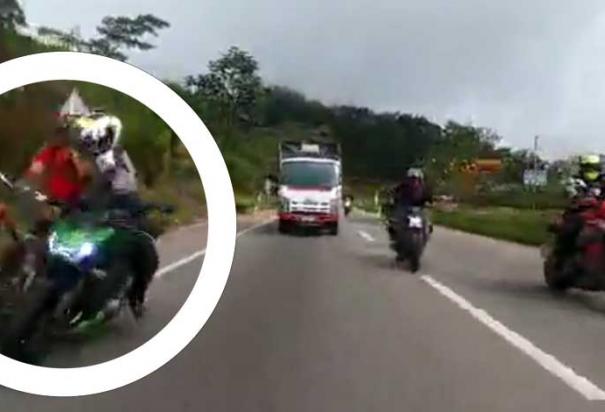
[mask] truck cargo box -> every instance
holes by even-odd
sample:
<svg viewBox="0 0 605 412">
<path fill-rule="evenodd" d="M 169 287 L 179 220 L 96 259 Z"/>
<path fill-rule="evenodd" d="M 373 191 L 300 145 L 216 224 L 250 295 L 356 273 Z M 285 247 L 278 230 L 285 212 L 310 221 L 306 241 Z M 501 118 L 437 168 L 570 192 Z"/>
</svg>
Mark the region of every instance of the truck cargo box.
<svg viewBox="0 0 605 412">
<path fill-rule="evenodd" d="M 340 160 L 341 154 L 340 145 L 336 143 L 332 143 L 309 141 L 285 141 L 280 143 L 279 148 L 280 162 L 287 159 L 300 157 L 317 158 L 323 158 L 336 160 Z"/>
</svg>

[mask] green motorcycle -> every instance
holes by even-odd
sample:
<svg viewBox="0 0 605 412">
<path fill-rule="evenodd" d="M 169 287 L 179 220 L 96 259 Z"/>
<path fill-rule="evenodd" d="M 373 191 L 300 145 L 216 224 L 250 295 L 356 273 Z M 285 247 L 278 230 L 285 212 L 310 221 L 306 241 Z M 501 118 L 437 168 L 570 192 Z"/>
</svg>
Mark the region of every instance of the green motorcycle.
<svg viewBox="0 0 605 412">
<path fill-rule="evenodd" d="M 52 225 L 41 258 L 39 246 L 37 260 L 43 259 L 42 271 L 29 271 L 28 286 L 22 304 L 18 306 L 2 338 L 0 350 L 9 356 L 19 357 L 29 349 L 30 344 L 46 337 L 49 333 L 78 330 L 92 323 L 106 322 L 116 317 L 129 302 L 129 298 L 138 271 L 153 273 L 158 269 L 159 261 L 154 238 L 133 224 L 133 215 L 119 210 L 95 211 L 65 210 L 61 217 Z M 153 209 L 169 214 L 171 209 L 149 205 L 136 213 L 141 217 Z"/>
</svg>

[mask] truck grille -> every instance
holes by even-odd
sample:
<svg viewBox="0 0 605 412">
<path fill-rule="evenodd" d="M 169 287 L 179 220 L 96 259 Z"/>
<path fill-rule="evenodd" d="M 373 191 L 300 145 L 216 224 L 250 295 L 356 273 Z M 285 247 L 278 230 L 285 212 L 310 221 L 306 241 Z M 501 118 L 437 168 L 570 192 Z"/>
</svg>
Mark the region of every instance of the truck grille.
<svg viewBox="0 0 605 412">
<path fill-rule="evenodd" d="M 330 204 L 327 202 L 300 202 L 292 201 L 290 204 L 290 213 L 306 213 L 329 214 L 330 212 Z"/>
</svg>

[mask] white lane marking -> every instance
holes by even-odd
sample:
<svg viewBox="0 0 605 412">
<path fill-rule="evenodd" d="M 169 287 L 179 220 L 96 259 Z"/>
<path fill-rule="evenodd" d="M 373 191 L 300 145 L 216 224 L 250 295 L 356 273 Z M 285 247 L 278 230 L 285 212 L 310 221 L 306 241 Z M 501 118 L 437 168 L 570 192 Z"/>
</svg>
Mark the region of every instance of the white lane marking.
<svg viewBox="0 0 605 412">
<path fill-rule="evenodd" d="M 484 310 L 474 307 L 471 303 L 448 287 L 437 281 L 430 276 L 426 275 L 421 277 L 425 282 L 462 309 L 468 312 L 477 320 L 486 326 L 516 348 L 530 357 L 541 366 L 553 375 L 557 377 L 590 401 L 605 400 L 605 392 L 586 378 L 577 374 L 569 367 L 562 363 L 553 356 L 543 351 L 526 338 L 508 328 L 500 322 L 495 319 Z"/>
<path fill-rule="evenodd" d="M 203 249 L 192 254 L 186 257 L 165 266 L 157 271 L 154 278 L 161 278 L 166 274 L 184 265 L 185 265 L 202 256 L 206 254 L 206 249 Z"/>
<path fill-rule="evenodd" d="M 363 239 L 369 242 L 374 242 L 375 240 L 375 238 L 373 237 L 368 233 L 362 230 L 359 230 L 358 233 Z"/>
<path fill-rule="evenodd" d="M 154 277 L 159 279 L 168 273 L 180 267 L 189 263 L 202 256 L 207 252 L 205 248 L 196 252 L 179 260 L 165 266 L 159 269 L 154 276 Z M 271 219 L 266 221 L 259 223 L 237 233 L 236 239 L 251 231 L 271 223 L 276 219 Z"/>
</svg>

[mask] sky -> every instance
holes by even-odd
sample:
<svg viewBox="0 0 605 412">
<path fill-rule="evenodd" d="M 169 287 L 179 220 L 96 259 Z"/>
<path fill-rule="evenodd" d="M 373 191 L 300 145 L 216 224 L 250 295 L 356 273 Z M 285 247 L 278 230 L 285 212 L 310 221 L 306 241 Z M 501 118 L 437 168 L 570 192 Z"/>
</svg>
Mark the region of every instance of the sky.
<svg viewBox="0 0 605 412">
<path fill-rule="evenodd" d="M 552 157 L 587 151 L 605 151 L 605 2 L 601 0 L 528 0 L 524 1 L 458 0 L 98 0 L 25 0 L 26 15 L 31 23 L 67 29 L 79 26 L 84 35 L 91 35 L 99 21 L 106 15 L 134 15 L 151 12 L 173 24 L 156 39 L 157 49 L 132 55 L 131 62 L 161 78 L 175 79 L 205 71 L 207 63 L 234 45 L 251 52 L 260 63 L 262 75 L 266 82 L 295 88 L 328 104 L 356 104 L 376 109 L 421 114 L 440 123 L 450 119 L 495 129 L 503 138 L 505 143 L 518 148 L 531 148 L 534 135 L 539 135 L 541 155 Z"/>
</svg>

